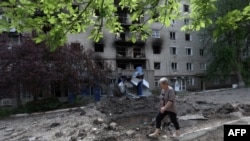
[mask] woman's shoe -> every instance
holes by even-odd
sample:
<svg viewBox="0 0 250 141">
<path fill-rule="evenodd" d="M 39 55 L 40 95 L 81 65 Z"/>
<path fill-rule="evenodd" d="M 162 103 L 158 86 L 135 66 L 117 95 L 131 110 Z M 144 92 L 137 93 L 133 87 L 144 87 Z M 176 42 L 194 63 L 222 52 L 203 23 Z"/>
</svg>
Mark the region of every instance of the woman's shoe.
<svg viewBox="0 0 250 141">
<path fill-rule="evenodd" d="M 181 136 L 177 134 L 175 132 L 171 137 L 171 138 L 175 138 Z"/>
<path fill-rule="evenodd" d="M 157 138 L 160 136 L 160 133 L 151 133 L 153 134 L 149 134 L 148 137 Z"/>
</svg>

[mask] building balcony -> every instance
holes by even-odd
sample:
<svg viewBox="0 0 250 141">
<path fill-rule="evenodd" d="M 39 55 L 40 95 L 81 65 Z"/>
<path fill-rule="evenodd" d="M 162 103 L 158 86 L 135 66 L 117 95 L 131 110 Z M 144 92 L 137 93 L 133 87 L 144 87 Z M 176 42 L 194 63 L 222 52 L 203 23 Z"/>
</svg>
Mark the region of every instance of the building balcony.
<svg viewBox="0 0 250 141">
<path fill-rule="evenodd" d="M 126 51 L 120 51 L 118 50 L 117 52 L 116 59 L 133 59 L 131 60 L 136 59 L 144 59 L 142 60 L 146 59 L 145 52 L 143 51 L 130 51 L 132 52 Z"/>
<path fill-rule="evenodd" d="M 121 16 L 120 15 L 118 19 L 119 21 L 122 25 L 131 25 L 132 23 L 130 19 L 128 18 L 130 17 Z"/>
<path fill-rule="evenodd" d="M 119 69 L 121 70 L 117 69 L 119 70 L 117 71 L 123 75 L 129 76 L 133 77 L 132 76 L 135 72 L 137 70 L 133 69 Z M 153 70 L 143 69 L 143 73 L 145 74 L 152 73 L 155 71 Z M 152 76 L 153 76 L 153 75 L 152 74 Z"/>
<path fill-rule="evenodd" d="M 138 39 L 135 43 L 130 40 L 118 39 L 115 40 L 115 45 L 118 47 L 124 46 L 125 47 L 132 46 L 130 47 L 135 46 L 139 46 L 143 47 L 145 45 L 145 41 L 139 40 Z"/>
<path fill-rule="evenodd" d="M 136 41 L 135 43 L 131 41 L 133 40 L 130 39 L 130 35 L 128 34 L 122 33 L 121 32 L 119 36 L 117 36 L 116 35 L 115 42 L 116 47 L 120 47 L 124 46 L 125 47 L 132 46 L 130 47 L 135 46 L 139 47 L 137 46 L 143 47 L 145 45 L 145 41 L 141 40 L 140 36 L 138 36 Z"/>
<path fill-rule="evenodd" d="M 142 18 L 141 18 L 137 21 L 131 21 L 130 17 L 128 16 L 130 15 L 126 16 L 120 15 L 118 14 L 119 17 L 118 20 L 125 29 L 129 30 L 129 28 L 131 25 L 140 24 L 144 23 L 144 19 Z"/>
</svg>

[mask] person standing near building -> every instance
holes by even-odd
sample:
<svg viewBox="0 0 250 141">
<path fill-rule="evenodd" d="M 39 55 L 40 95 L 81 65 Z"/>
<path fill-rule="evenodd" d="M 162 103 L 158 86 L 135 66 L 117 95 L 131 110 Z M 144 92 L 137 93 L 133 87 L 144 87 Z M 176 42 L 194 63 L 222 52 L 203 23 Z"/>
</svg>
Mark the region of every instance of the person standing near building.
<svg viewBox="0 0 250 141">
<path fill-rule="evenodd" d="M 168 115 L 172 123 L 173 123 L 176 130 L 172 137 L 176 137 L 179 136 L 179 128 L 180 130 L 179 124 L 177 120 L 177 115 L 175 103 L 176 103 L 175 97 L 175 93 L 172 87 L 170 85 L 169 87 L 169 82 L 167 78 L 165 77 L 164 77 L 159 80 L 159 83 L 161 89 L 162 89 L 160 97 L 161 101 L 161 106 L 158 114 L 156 118 L 156 129 L 154 133 L 150 134 L 149 133 L 149 137 L 158 137 L 160 136 L 160 132 L 161 122 L 163 118 L 167 115 Z"/>
</svg>

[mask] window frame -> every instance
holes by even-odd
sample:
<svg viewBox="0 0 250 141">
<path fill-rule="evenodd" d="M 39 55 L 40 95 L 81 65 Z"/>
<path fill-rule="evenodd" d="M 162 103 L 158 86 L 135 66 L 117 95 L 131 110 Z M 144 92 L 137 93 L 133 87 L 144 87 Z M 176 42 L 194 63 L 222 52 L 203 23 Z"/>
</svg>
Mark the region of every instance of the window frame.
<svg viewBox="0 0 250 141">
<path fill-rule="evenodd" d="M 161 62 L 154 62 L 154 70 L 160 70 L 161 68 Z"/>
<path fill-rule="evenodd" d="M 177 71 L 178 69 L 178 63 L 176 62 L 171 62 L 171 68 L 173 71 Z"/>
<path fill-rule="evenodd" d="M 201 49 L 199 50 L 200 56 L 204 56 L 204 49 Z"/>
<path fill-rule="evenodd" d="M 152 32 L 152 36 L 151 34 L 152 38 L 160 38 L 161 37 L 160 34 L 160 30 L 153 29 Z"/>
<path fill-rule="evenodd" d="M 159 79 L 156 79 L 155 77 L 154 82 L 155 87 L 158 87 L 159 85 Z"/>
<path fill-rule="evenodd" d="M 191 86 L 195 86 L 195 78 L 194 77 L 190 77 L 189 80 L 189 84 L 187 85 Z"/>
<path fill-rule="evenodd" d="M 176 32 L 175 31 L 171 31 L 169 32 L 170 40 L 176 40 L 177 39 L 176 36 Z"/>
<path fill-rule="evenodd" d="M 186 62 L 186 67 L 187 71 L 193 71 L 193 63 L 188 62 L 187 64 Z"/>
<path fill-rule="evenodd" d="M 200 70 L 207 70 L 207 66 L 206 63 L 200 63 Z"/>
<path fill-rule="evenodd" d="M 152 45 L 153 54 L 161 54 L 161 47 L 158 45 Z"/>
<path fill-rule="evenodd" d="M 171 46 L 170 49 L 170 54 L 173 55 L 177 55 L 177 47 L 173 46 Z M 174 50 L 175 48 L 175 53 L 172 52 L 174 52 L 173 48 Z"/>
<path fill-rule="evenodd" d="M 183 12 L 189 13 L 190 11 L 190 5 L 187 4 L 183 4 Z"/>
<path fill-rule="evenodd" d="M 192 35 L 189 33 L 185 33 L 185 41 L 192 41 Z"/>
<path fill-rule="evenodd" d="M 191 47 L 185 47 L 186 52 L 186 56 L 193 56 L 193 48 Z M 189 55 L 189 51 L 190 49 L 190 53 Z"/>
<path fill-rule="evenodd" d="M 184 25 L 189 25 L 190 23 L 190 19 L 189 18 L 185 18 L 184 21 Z"/>
</svg>

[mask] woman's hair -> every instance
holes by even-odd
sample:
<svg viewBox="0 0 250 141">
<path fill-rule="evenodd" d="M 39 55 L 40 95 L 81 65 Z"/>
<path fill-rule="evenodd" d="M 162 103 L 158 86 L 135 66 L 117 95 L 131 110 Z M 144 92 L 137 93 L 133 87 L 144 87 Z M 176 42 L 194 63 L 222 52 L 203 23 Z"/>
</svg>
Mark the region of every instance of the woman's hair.
<svg viewBox="0 0 250 141">
<path fill-rule="evenodd" d="M 169 80 L 165 77 L 164 77 L 160 79 L 159 82 L 161 84 L 169 84 Z"/>
</svg>

